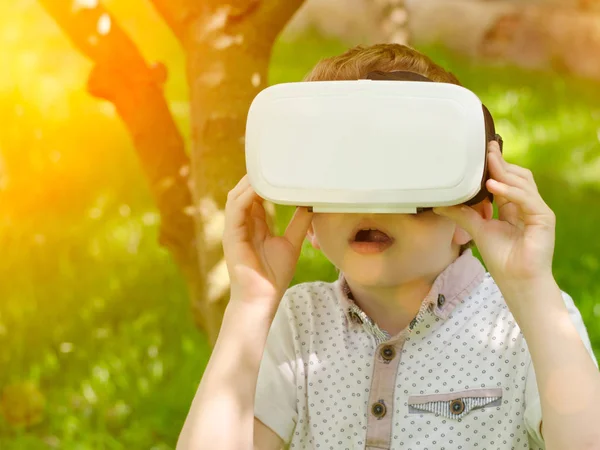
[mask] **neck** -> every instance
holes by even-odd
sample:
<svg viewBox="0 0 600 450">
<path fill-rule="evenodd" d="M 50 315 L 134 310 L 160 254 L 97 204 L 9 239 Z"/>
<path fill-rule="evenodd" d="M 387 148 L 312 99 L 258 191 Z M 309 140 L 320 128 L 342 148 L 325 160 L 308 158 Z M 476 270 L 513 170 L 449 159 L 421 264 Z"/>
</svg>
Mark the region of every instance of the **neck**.
<svg viewBox="0 0 600 450">
<path fill-rule="evenodd" d="M 406 327 L 417 314 L 423 301 L 429 292 L 437 276 L 431 276 L 416 279 L 402 285 L 381 287 L 377 286 L 366 286 L 355 283 L 351 279 L 346 280 L 351 291 L 355 303 L 383 330 L 394 336 Z"/>
<path fill-rule="evenodd" d="M 381 329 L 386 331 L 392 336 L 396 335 L 410 324 L 417 314 L 423 302 L 438 276 L 456 259 L 457 255 L 449 261 L 434 271 L 398 285 L 381 286 L 373 285 L 365 285 L 348 278 L 346 280 L 354 301 Z"/>
</svg>

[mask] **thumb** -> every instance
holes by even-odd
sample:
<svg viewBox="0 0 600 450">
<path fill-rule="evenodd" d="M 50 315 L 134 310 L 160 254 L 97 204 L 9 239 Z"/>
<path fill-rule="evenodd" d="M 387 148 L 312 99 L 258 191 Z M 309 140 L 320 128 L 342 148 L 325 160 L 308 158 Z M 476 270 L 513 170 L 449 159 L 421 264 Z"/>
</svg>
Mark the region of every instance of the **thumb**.
<svg viewBox="0 0 600 450">
<path fill-rule="evenodd" d="M 458 206 L 440 207 L 433 207 L 433 213 L 446 217 L 454 221 L 459 226 L 469 233 L 472 238 L 477 241 L 479 232 L 484 222 L 484 220 L 477 211 L 470 207 L 465 205 L 456 205 Z"/>
<path fill-rule="evenodd" d="M 288 225 L 285 231 L 284 236 L 293 246 L 296 250 L 300 251 L 300 249 L 312 220 L 313 213 L 308 211 L 307 207 L 298 207 Z"/>
</svg>

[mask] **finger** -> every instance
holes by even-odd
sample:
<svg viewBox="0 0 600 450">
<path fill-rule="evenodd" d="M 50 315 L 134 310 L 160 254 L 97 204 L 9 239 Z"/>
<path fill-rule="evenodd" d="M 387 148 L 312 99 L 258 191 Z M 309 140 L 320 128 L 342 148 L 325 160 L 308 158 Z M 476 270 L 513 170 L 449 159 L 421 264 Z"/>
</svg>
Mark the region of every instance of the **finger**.
<svg viewBox="0 0 600 450">
<path fill-rule="evenodd" d="M 487 147 L 488 154 L 491 153 L 498 152 L 496 153 L 502 154 L 500 147 L 497 141 L 493 140 L 491 141 L 489 141 Z"/>
<path fill-rule="evenodd" d="M 456 205 L 458 206 L 444 207 L 434 207 L 433 212 L 439 215 L 447 217 L 453 220 L 458 225 L 469 233 L 476 243 L 480 232 L 485 221 L 477 211 L 470 207 L 465 205 Z"/>
<path fill-rule="evenodd" d="M 274 220 L 275 212 L 273 204 L 267 201 L 259 196 L 255 201 L 255 204 L 251 210 L 251 214 L 253 218 L 259 220 L 262 228 L 263 224 L 266 229 L 266 234 L 269 236 L 273 236 L 275 228 Z M 268 207 L 271 210 L 267 210 Z"/>
<path fill-rule="evenodd" d="M 537 190 L 536 186 L 528 180 L 508 171 L 502 158 L 498 152 L 492 152 L 489 156 L 490 178 L 494 179 L 508 185 L 516 187 L 526 191 L 533 191 Z"/>
<path fill-rule="evenodd" d="M 513 164 L 505 162 L 505 166 L 507 171 L 520 177 L 527 181 L 536 191 L 538 188 L 532 173 L 529 169 Z"/>
<path fill-rule="evenodd" d="M 494 154 L 499 157 L 503 167 L 505 171 L 520 177 L 524 179 L 537 189 L 537 186 L 534 179 L 532 172 L 528 169 L 515 164 L 510 163 L 505 160 L 496 141 L 491 141 L 489 147 L 488 147 L 490 154 Z"/>
<path fill-rule="evenodd" d="M 523 221 L 522 218 L 522 214 L 520 208 L 516 204 L 509 201 L 506 201 L 503 206 L 498 208 L 498 219 L 501 221 L 507 222 L 515 226 L 520 227 Z"/>
<path fill-rule="evenodd" d="M 251 210 L 250 214 L 253 220 L 254 225 L 258 236 L 264 239 L 265 235 L 268 236 L 272 236 L 272 233 L 266 221 L 266 215 L 265 210 L 263 206 L 263 199 L 259 197 L 259 198 L 254 200 Z"/>
<path fill-rule="evenodd" d="M 226 220 L 229 229 L 235 229 L 245 224 L 247 219 L 250 214 L 253 203 L 259 197 L 251 186 L 248 185 L 245 190 L 236 197 L 228 198 L 226 205 Z"/>
<path fill-rule="evenodd" d="M 498 194 L 494 194 L 493 199 L 494 202 L 499 210 L 503 207 L 508 203 L 510 203 L 509 200 L 502 196 Z M 487 186 L 487 179 L 486 181 L 486 188 Z"/>
<path fill-rule="evenodd" d="M 510 203 L 510 201 L 501 195 L 497 194 L 494 194 L 494 201 L 498 209 L 499 210 L 503 208 L 506 205 Z M 486 188 L 487 186 L 487 181 L 486 183 Z"/>
<path fill-rule="evenodd" d="M 265 211 L 263 205 L 264 199 L 263 199 L 259 197 L 255 199 L 252 206 L 251 213 L 253 217 L 265 219 Z"/>
<path fill-rule="evenodd" d="M 241 178 L 237 184 L 228 194 L 228 199 L 230 195 L 232 199 L 234 199 L 238 197 L 245 192 L 248 187 L 250 184 L 249 179 L 247 174 Z"/>
<path fill-rule="evenodd" d="M 295 249 L 299 251 L 312 220 L 313 213 L 308 211 L 307 207 L 298 207 L 295 212 L 286 229 L 284 235 L 285 239 L 293 245 Z"/>
<path fill-rule="evenodd" d="M 517 205 L 524 213 L 533 215 L 538 214 L 543 214 L 547 208 L 545 204 L 537 192 L 535 193 L 529 192 L 517 187 L 506 184 L 494 179 L 489 179 L 485 185 L 492 194 L 503 196 L 507 200 Z"/>
<path fill-rule="evenodd" d="M 259 244 L 265 240 L 266 238 L 271 236 L 268 228 L 265 222 L 255 217 L 251 217 L 252 223 L 253 224 L 251 234 L 250 233 L 252 240 L 255 244 Z"/>
<path fill-rule="evenodd" d="M 275 204 L 265 199 L 262 204 L 266 214 L 265 220 L 269 228 L 274 233 L 276 229 L 276 225 L 275 221 L 276 213 Z"/>
</svg>

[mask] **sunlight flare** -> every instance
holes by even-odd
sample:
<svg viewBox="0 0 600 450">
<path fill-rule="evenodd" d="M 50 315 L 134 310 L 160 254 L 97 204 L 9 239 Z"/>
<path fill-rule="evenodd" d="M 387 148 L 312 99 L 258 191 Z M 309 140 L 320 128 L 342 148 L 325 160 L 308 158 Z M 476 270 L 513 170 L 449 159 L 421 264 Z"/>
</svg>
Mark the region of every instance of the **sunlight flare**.
<svg viewBox="0 0 600 450">
<path fill-rule="evenodd" d="M 97 24 L 97 32 L 102 36 L 106 35 L 110 32 L 112 24 L 111 18 L 110 18 L 109 14 L 105 13 L 100 16 L 100 17 Z"/>
<path fill-rule="evenodd" d="M 72 12 L 76 13 L 80 10 L 85 9 L 93 9 L 97 7 L 99 2 L 99 0 L 74 0 L 72 6 Z"/>
<path fill-rule="evenodd" d="M 207 278 L 208 294 L 208 302 L 212 303 L 216 302 L 226 293 L 229 288 L 230 284 L 229 276 L 225 259 L 223 258 L 218 262 L 208 274 Z"/>
<path fill-rule="evenodd" d="M 212 197 L 205 197 L 199 202 L 198 211 L 201 215 L 204 221 L 204 238 L 205 244 L 211 248 L 221 244 L 225 223 L 225 215 L 224 210 L 220 209 Z"/>
<path fill-rule="evenodd" d="M 252 75 L 251 80 L 251 82 L 254 87 L 258 87 L 261 83 L 261 77 L 260 73 L 256 72 Z"/>
</svg>

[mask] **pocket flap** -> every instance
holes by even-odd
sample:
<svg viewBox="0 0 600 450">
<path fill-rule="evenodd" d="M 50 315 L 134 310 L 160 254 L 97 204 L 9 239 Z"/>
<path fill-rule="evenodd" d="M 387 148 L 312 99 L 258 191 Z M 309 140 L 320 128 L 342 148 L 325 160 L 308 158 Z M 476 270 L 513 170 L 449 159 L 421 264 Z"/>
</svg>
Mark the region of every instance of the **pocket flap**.
<svg viewBox="0 0 600 450">
<path fill-rule="evenodd" d="M 431 413 L 452 419 L 459 419 L 463 417 L 471 411 L 482 408 L 500 406 L 502 397 L 502 388 L 495 388 L 491 389 L 475 389 L 457 392 L 438 394 L 418 395 L 410 396 L 408 400 L 409 414 L 416 414 Z"/>
</svg>

